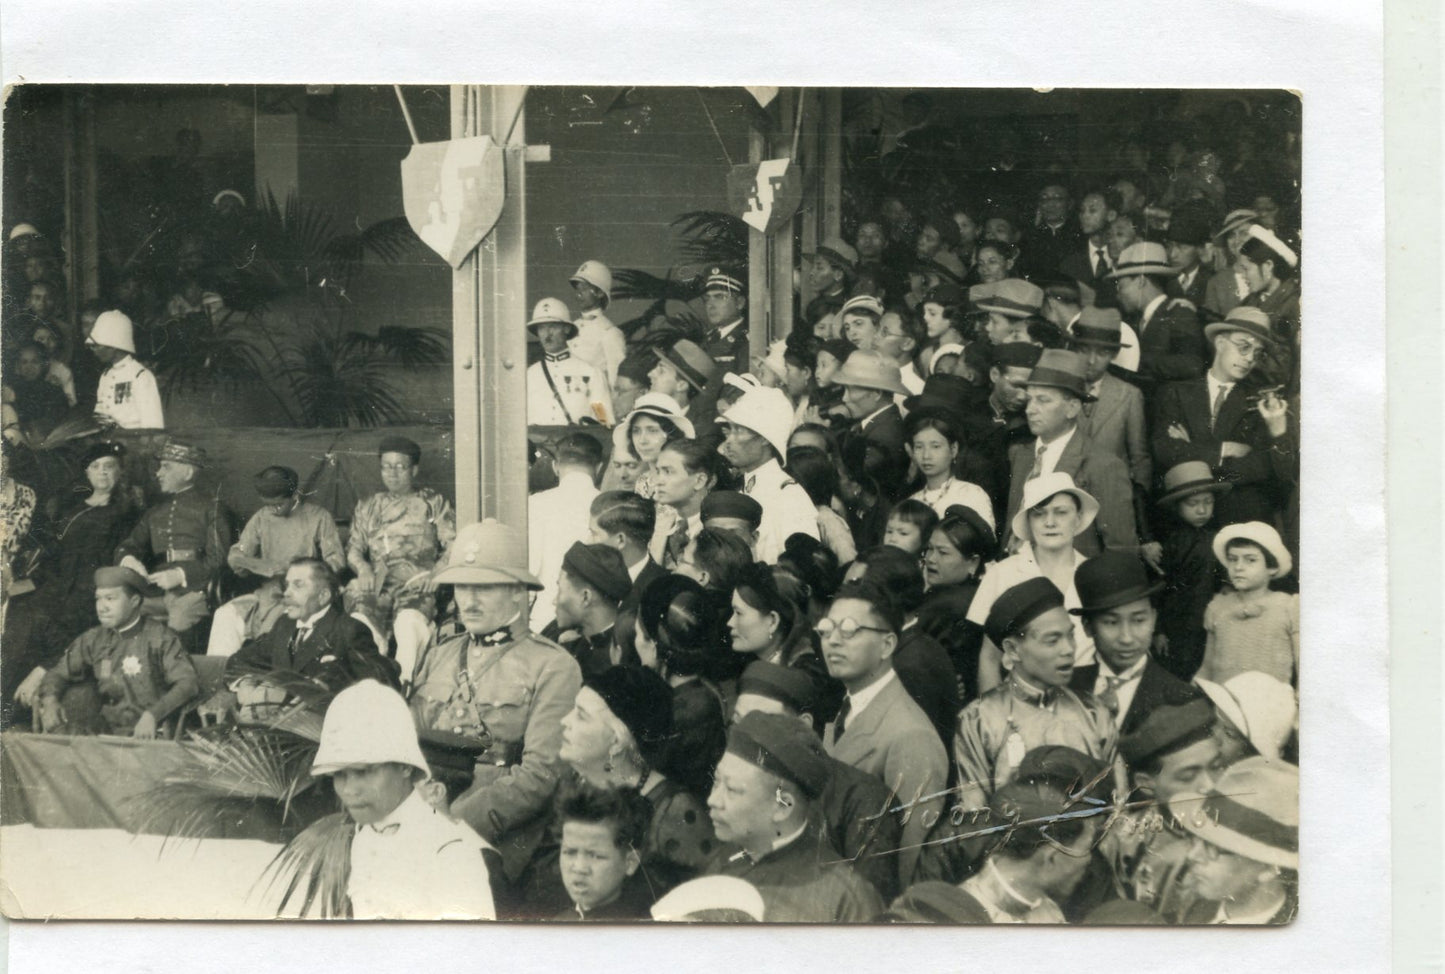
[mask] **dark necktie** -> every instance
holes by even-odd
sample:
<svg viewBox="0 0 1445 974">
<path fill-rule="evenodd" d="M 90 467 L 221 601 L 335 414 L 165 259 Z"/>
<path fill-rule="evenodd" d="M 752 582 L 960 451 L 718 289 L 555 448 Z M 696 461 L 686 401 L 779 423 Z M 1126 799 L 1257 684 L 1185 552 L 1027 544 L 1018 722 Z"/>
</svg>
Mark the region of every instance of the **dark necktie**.
<svg viewBox="0 0 1445 974">
<path fill-rule="evenodd" d="M 1118 688 L 1128 681 L 1124 677 L 1112 676 L 1105 676 L 1106 684 L 1105 688 L 1098 696 L 1099 701 L 1117 718 L 1119 710 L 1119 702 L 1117 694 Z"/>
<path fill-rule="evenodd" d="M 1215 428 L 1222 405 L 1230 390 L 1229 386 L 1221 384 L 1211 404 L 1211 414 L 1210 427 L 1212 432 Z"/>
<path fill-rule="evenodd" d="M 846 729 L 846 722 L 851 710 L 851 697 L 846 696 L 835 719 L 833 727 L 832 740 L 835 745 Z"/>
<path fill-rule="evenodd" d="M 1040 442 L 1036 444 L 1035 459 L 1031 471 L 1026 479 L 1033 479 L 1042 475 L 1043 459 L 1044 453 L 1046 449 L 1046 444 Z"/>
</svg>

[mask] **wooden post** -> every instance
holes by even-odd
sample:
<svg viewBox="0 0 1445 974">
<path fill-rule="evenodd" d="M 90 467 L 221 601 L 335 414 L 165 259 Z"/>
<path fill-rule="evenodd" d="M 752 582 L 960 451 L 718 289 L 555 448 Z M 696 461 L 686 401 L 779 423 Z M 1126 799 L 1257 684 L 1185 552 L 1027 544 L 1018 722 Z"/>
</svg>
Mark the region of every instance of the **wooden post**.
<svg viewBox="0 0 1445 974">
<path fill-rule="evenodd" d="M 478 248 L 453 275 L 453 371 L 455 428 L 456 508 L 459 526 L 490 516 L 521 530 L 527 526 L 526 389 L 525 143 L 524 86 L 455 85 L 451 87 L 451 133 L 453 138 L 489 135 L 505 148 L 505 200 L 500 220 Z"/>
<path fill-rule="evenodd" d="M 822 206 L 819 129 L 821 114 L 818 110 L 820 99 L 820 89 L 807 89 L 799 154 L 798 164 L 803 178 L 803 198 L 800 206 L 801 222 L 800 246 L 802 255 L 814 253 L 819 242 L 827 237 L 826 230 L 821 226 Z M 816 295 L 809 283 L 808 269 L 804 266 L 800 275 L 798 308 L 805 311 L 809 303 Z"/>
<path fill-rule="evenodd" d="M 842 91 L 837 88 L 822 89 L 822 115 L 820 122 L 822 148 L 821 159 L 822 237 L 841 235 L 842 155 Z"/>
<path fill-rule="evenodd" d="M 765 355 L 770 331 L 769 276 L 769 238 L 757 230 L 749 228 L 748 312 L 749 352 L 755 355 Z M 748 159 L 753 166 L 764 160 L 767 143 L 767 136 L 755 127 L 749 132 Z M 738 363 L 738 368 L 743 371 L 751 370 L 751 363 Z"/>
<path fill-rule="evenodd" d="M 770 237 L 769 281 L 771 313 L 768 341 L 784 337 L 790 332 L 792 324 L 793 294 L 792 274 L 793 270 L 794 238 L 798 217 L 797 212 Z M 791 152 L 795 118 L 800 94 L 797 88 L 783 88 L 777 100 L 782 123 L 774 133 L 771 158 L 785 157 Z M 751 347 L 754 355 L 767 355 L 767 342 Z"/>
</svg>

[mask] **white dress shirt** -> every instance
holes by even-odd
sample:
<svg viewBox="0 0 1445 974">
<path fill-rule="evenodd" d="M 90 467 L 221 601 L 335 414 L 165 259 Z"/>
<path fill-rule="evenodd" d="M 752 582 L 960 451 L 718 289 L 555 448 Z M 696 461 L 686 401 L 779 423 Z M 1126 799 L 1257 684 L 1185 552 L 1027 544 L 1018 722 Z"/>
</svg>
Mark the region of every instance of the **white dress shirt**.
<svg viewBox="0 0 1445 974">
<path fill-rule="evenodd" d="M 592 479 L 584 470 L 564 469 L 557 487 L 532 495 L 528 502 L 529 568 L 544 587 L 535 599 L 530 617 L 531 629 L 538 632 L 555 618 L 554 602 L 558 578 L 566 551 L 576 542 L 587 540 L 590 535 L 590 505 L 599 492 Z"/>
<path fill-rule="evenodd" d="M 1127 713 L 1138 690 L 1143 672 L 1149 657 L 1145 653 L 1130 668 L 1122 673 L 1115 673 L 1102 657 L 1098 657 L 1098 672 L 1093 690 L 1096 697 L 1103 693 L 1109 686 L 1111 678 L 1123 680 L 1115 688 L 1114 692 L 1118 703 L 1118 708 L 1115 715 L 1116 723 L 1121 723 L 1123 715 Z"/>
<path fill-rule="evenodd" d="M 756 548 L 757 559 L 771 565 L 775 563 L 782 552 L 787 537 L 794 533 L 802 533 L 819 539 L 816 508 L 805 490 L 784 471 L 774 457 L 745 476 L 744 491 L 761 505 L 762 513 Z"/>
</svg>

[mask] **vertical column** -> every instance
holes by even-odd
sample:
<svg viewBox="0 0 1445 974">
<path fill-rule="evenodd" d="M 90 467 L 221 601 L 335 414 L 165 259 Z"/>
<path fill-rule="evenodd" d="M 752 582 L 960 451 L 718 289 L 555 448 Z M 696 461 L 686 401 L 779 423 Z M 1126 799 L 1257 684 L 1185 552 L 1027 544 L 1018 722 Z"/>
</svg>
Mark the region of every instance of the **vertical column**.
<svg viewBox="0 0 1445 974">
<path fill-rule="evenodd" d="M 771 317 L 768 340 L 785 337 L 791 331 L 793 312 L 793 290 L 792 277 L 794 261 L 795 233 L 803 206 L 798 212 L 774 233 L 770 240 L 770 281 Z M 791 152 L 800 94 L 798 88 L 783 88 L 777 100 L 780 108 L 781 124 L 774 133 L 771 158 L 785 158 Z M 766 354 L 767 348 L 765 344 L 753 346 L 753 354 Z"/>
<path fill-rule="evenodd" d="M 766 354 L 769 332 L 770 301 L 769 260 L 770 241 L 768 237 L 755 229 L 749 229 L 748 304 L 749 354 Z M 749 132 L 748 161 L 754 165 L 766 159 L 767 137 L 755 127 Z M 739 363 L 739 367 L 745 370 L 750 369 L 750 363 Z"/>
<path fill-rule="evenodd" d="M 821 89 L 822 113 L 820 123 L 822 148 L 821 171 L 822 237 L 841 235 L 842 134 L 841 129 L 842 105 L 842 93 L 840 88 Z"/>
</svg>

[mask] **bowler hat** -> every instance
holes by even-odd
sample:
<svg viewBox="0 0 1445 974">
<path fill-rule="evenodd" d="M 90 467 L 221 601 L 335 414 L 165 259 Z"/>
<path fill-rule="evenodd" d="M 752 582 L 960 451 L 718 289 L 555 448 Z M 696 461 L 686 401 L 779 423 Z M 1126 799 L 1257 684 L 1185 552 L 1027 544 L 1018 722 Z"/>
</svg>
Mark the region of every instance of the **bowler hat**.
<svg viewBox="0 0 1445 974">
<path fill-rule="evenodd" d="M 1036 285 L 1021 279 L 1011 278 L 997 282 L 990 288 L 976 295 L 970 292 L 975 306 L 978 310 L 996 312 L 1011 318 L 1025 318 L 1038 315 L 1042 307 L 1044 292 Z"/>
<path fill-rule="evenodd" d="M 157 461 L 168 461 L 186 464 L 203 470 L 208 464 L 208 457 L 205 449 L 185 442 L 173 437 L 167 437 L 157 455 Z"/>
<path fill-rule="evenodd" d="M 621 553 L 611 546 L 599 544 L 586 544 L 579 541 L 569 548 L 563 557 L 562 568 L 579 581 L 595 589 L 611 602 L 619 603 L 630 593 L 633 583 Z"/>
<path fill-rule="evenodd" d="M 732 725 L 727 738 L 727 751 L 768 772 L 796 784 L 806 798 L 815 799 L 822 793 L 831 777 L 831 766 L 820 741 L 814 733 L 792 717 L 755 711 L 746 715 Z"/>
<path fill-rule="evenodd" d="M 1216 534 L 1213 544 L 1213 551 L 1220 564 L 1227 564 L 1225 555 L 1229 544 L 1234 541 L 1243 540 L 1255 543 L 1273 556 L 1279 566 L 1278 575 L 1282 577 L 1289 574 L 1293 567 L 1292 558 L 1276 529 L 1260 520 L 1227 525 Z"/>
<path fill-rule="evenodd" d="M 526 324 L 527 330 L 535 336 L 539 325 L 546 324 L 561 324 L 567 326 L 569 339 L 576 336 L 578 330 L 571 318 L 570 313 L 565 303 L 558 299 L 548 297 L 538 302 L 531 318 Z"/>
<path fill-rule="evenodd" d="M 1015 537 L 1032 540 L 1028 530 L 1028 511 L 1060 493 L 1069 493 L 1078 503 L 1081 516 L 1078 532 L 1082 533 L 1094 521 L 1099 509 L 1099 503 L 1091 494 L 1076 485 L 1068 473 L 1059 471 L 1025 480 L 1020 504 L 1011 524 L 1012 531 Z"/>
<path fill-rule="evenodd" d="M 645 759 L 649 759 L 670 739 L 674 732 L 672 694 L 666 682 L 658 673 L 644 667 L 614 666 L 585 680 L 584 686 L 594 691 L 605 703 L 614 716 L 628 728 Z"/>
<path fill-rule="evenodd" d="M 817 246 L 813 252 L 803 254 L 804 257 L 822 257 L 838 268 L 842 269 L 851 274 L 855 271 L 858 259 L 856 249 L 838 237 L 829 237 Z"/>
<path fill-rule="evenodd" d="M 1021 630 L 1039 616 L 1053 609 L 1062 608 L 1064 604 L 1064 595 L 1052 581 L 1043 576 L 1037 576 L 1019 583 L 1007 589 L 997 598 L 988 613 L 984 628 L 989 639 L 997 646 L 1001 647 L 1007 635 Z"/>
<path fill-rule="evenodd" d="M 833 382 L 841 386 L 850 386 L 873 389 L 906 396 L 908 391 L 901 381 L 901 371 L 896 363 L 875 352 L 855 351 L 834 375 Z"/>
<path fill-rule="evenodd" d="M 1120 313 L 1117 309 L 1089 306 L 1081 309 L 1079 316 L 1070 329 L 1070 338 L 1075 345 L 1090 345 L 1105 348 L 1118 349 L 1131 346 L 1122 340 L 1122 322 Z"/>
<path fill-rule="evenodd" d="M 1209 213 L 1204 207 L 1186 204 L 1175 210 L 1171 216 L 1166 235 L 1167 241 L 1196 246 L 1200 246 L 1209 241 L 1211 237 Z"/>
<path fill-rule="evenodd" d="M 1204 492 L 1223 493 L 1232 489 L 1231 483 L 1217 479 L 1208 464 L 1203 461 L 1183 461 L 1170 468 L 1164 475 L 1164 492 L 1156 502 L 1159 506 L 1167 506 L 1194 494 Z"/>
<path fill-rule="evenodd" d="M 1135 554 L 1119 551 L 1106 550 L 1097 556 L 1086 560 L 1075 569 L 1074 580 L 1081 606 L 1070 610 L 1072 614 L 1083 615 L 1101 612 L 1147 598 L 1160 590 L 1165 582 L 1162 578 L 1151 577 L 1141 559 Z"/>
<path fill-rule="evenodd" d="M 492 518 L 461 527 L 451 544 L 447 564 L 435 572 L 432 581 L 437 584 L 490 585 L 518 584 L 533 590 L 540 590 L 544 587 L 527 568 L 526 539 L 523 533 Z"/>
<path fill-rule="evenodd" d="M 1223 320 L 1211 323 L 1203 328 L 1206 340 L 1212 340 L 1215 335 L 1233 332 L 1241 332 L 1251 335 L 1267 345 L 1278 344 L 1272 329 L 1268 314 L 1255 306 L 1241 305 L 1230 310 Z"/>
<path fill-rule="evenodd" d="M 700 392 L 712 381 L 718 377 L 719 369 L 712 357 L 697 344 L 688 339 L 679 339 L 668 347 L 655 349 L 657 357 L 673 367 L 695 391 Z"/>
<path fill-rule="evenodd" d="M 1169 261 L 1165 247 L 1158 243 L 1146 241 L 1133 244 L 1123 249 L 1112 271 L 1105 276 L 1110 279 L 1141 275 L 1173 276 L 1176 272 Z"/>
<path fill-rule="evenodd" d="M 1086 403 L 1095 401 L 1095 397 L 1089 394 L 1084 359 L 1079 353 L 1064 349 L 1044 349 L 1025 383 L 1029 386 L 1043 386 L 1061 389 L 1075 396 Z"/>
<path fill-rule="evenodd" d="M 1262 864 L 1293 870 L 1299 869 L 1299 771 L 1293 765 L 1260 757 L 1250 757 L 1237 762 L 1224 771 L 1209 794 L 1183 793 L 1170 799 L 1169 809 L 1184 828 L 1216 847 Z"/>
</svg>

